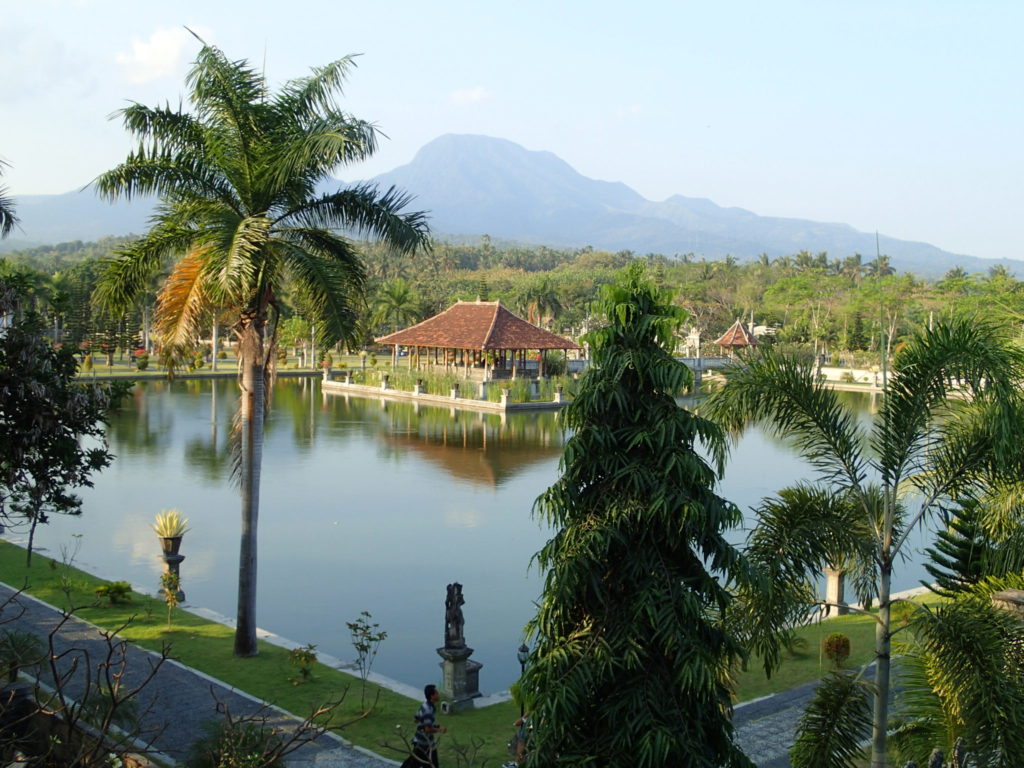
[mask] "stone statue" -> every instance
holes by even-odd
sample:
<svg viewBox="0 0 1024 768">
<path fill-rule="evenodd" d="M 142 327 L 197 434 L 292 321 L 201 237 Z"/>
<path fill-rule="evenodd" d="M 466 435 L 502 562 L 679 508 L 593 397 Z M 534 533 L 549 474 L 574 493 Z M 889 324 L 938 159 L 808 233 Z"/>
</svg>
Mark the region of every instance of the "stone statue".
<svg viewBox="0 0 1024 768">
<path fill-rule="evenodd" d="M 461 607 L 465 602 L 462 593 L 462 585 L 457 583 L 447 584 L 447 594 L 445 604 L 445 648 L 465 648 L 464 627 L 464 619 Z"/>
</svg>

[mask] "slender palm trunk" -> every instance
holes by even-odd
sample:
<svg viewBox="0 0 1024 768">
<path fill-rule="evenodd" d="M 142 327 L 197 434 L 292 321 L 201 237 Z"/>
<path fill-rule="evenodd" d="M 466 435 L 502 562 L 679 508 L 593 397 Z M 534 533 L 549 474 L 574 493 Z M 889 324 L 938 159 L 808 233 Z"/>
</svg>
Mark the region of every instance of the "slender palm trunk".
<svg viewBox="0 0 1024 768">
<path fill-rule="evenodd" d="M 891 580 L 893 560 L 893 532 L 895 499 L 887 491 L 885 515 L 883 523 L 883 540 L 880 554 L 879 597 L 879 609 L 878 624 L 876 628 L 876 671 L 872 735 L 871 764 L 872 768 L 887 768 L 887 758 L 888 705 L 891 669 Z"/>
<path fill-rule="evenodd" d="M 241 502 L 241 525 L 238 596 L 234 652 L 235 656 L 252 656 L 258 653 L 256 634 L 257 530 L 259 504 L 259 491 L 265 405 L 265 370 L 261 331 L 250 325 L 243 333 L 240 346 L 242 379 L 240 408 L 241 456 L 240 490 Z"/>
</svg>

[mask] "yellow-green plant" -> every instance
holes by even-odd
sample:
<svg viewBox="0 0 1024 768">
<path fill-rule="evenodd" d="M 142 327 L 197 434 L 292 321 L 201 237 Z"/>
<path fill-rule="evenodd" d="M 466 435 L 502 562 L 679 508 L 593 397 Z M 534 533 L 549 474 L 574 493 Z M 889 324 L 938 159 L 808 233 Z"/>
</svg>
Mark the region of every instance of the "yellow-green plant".
<svg viewBox="0 0 1024 768">
<path fill-rule="evenodd" d="M 167 629 L 171 630 L 172 611 L 180 604 L 180 578 L 178 574 L 170 571 L 162 573 L 161 579 L 162 595 L 167 608 Z"/>
<path fill-rule="evenodd" d="M 189 529 L 187 526 L 188 519 L 183 517 L 178 509 L 165 509 L 156 515 L 153 530 L 162 538 L 170 538 L 183 536 Z"/>
</svg>

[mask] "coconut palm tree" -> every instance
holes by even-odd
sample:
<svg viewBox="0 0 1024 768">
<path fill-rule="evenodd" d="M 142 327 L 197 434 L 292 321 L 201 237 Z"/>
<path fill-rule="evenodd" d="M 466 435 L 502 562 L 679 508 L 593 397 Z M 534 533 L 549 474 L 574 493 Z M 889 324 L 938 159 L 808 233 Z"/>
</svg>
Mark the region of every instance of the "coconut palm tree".
<svg viewBox="0 0 1024 768">
<path fill-rule="evenodd" d="M 4 238 L 8 236 L 18 222 L 13 201 L 7 195 L 7 188 L 0 186 L 0 238 Z M 0 175 L 2 175 L 2 168 L 8 164 L 0 160 Z"/>
<path fill-rule="evenodd" d="M 339 231 L 375 236 L 402 254 L 426 247 L 428 232 L 423 214 L 402 212 L 410 198 L 392 188 L 384 192 L 369 184 L 323 193 L 318 191 L 336 167 L 366 159 L 376 148 L 376 128 L 341 111 L 336 102 L 354 59 L 339 59 L 271 93 L 261 74 L 244 61 L 231 61 L 218 49 L 204 43 L 186 80 L 192 111 L 132 104 L 119 113 L 128 132 L 140 143 L 124 162 L 96 179 L 97 192 L 109 200 L 155 194 L 160 200 L 150 232 L 115 255 L 106 265 L 98 300 L 112 307 L 126 308 L 165 262 L 175 262 L 159 296 L 153 323 L 166 350 L 190 348 L 212 308 L 232 311 L 233 331 L 238 340 L 241 396 L 238 419 L 240 443 L 238 472 L 242 517 L 235 655 L 255 655 L 256 538 L 266 385 L 273 368 L 280 295 L 286 285 L 316 328 L 319 345 L 330 345 L 351 335 L 364 285 L 364 270 L 356 246 Z"/>
<path fill-rule="evenodd" d="M 519 301 L 526 313 L 528 322 L 538 325 L 543 323 L 548 319 L 554 319 L 563 309 L 555 287 L 549 278 L 543 277 L 531 283 L 520 294 Z"/>
<path fill-rule="evenodd" d="M 381 284 L 372 301 L 372 322 L 376 325 L 387 324 L 390 331 L 396 331 L 417 321 L 420 316 L 420 303 L 415 291 L 411 284 L 403 278 L 394 278 Z"/>
<path fill-rule="evenodd" d="M 869 430 L 860 426 L 855 415 L 815 378 L 813 366 L 768 351 L 745 367 L 731 368 L 724 386 L 710 397 L 701 412 L 734 432 L 758 422 L 790 441 L 817 471 L 822 496 L 843 502 L 796 509 L 783 496 L 773 509 L 764 510 L 757 548 L 777 555 L 774 572 L 793 582 L 811 580 L 840 548 L 854 553 L 857 530 L 868 531 L 873 573 L 860 581 L 860 597 L 877 599 L 876 656 L 877 667 L 872 726 L 872 766 L 885 767 L 892 626 L 891 578 L 911 531 L 921 522 L 941 512 L 941 504 L 969 495 L 980 497 L 1002 485 L 1001 469 L 1021 460 L 1018 433 L 1021 415 L 1020 386 L 1024 378 L 1023 354 L 992 326 L 960 318 L 918 333 L 896 356 L 877 417 Z M 812 518 L 797 527 L 786 522 L 786 514 Z M 859 526 L 842 517 L 851 508 L 859 513 Z M 965 398 L 948 399 L 955 390 Z M 775 590 L 777 600 L 785 590 Z"/>
</svg>

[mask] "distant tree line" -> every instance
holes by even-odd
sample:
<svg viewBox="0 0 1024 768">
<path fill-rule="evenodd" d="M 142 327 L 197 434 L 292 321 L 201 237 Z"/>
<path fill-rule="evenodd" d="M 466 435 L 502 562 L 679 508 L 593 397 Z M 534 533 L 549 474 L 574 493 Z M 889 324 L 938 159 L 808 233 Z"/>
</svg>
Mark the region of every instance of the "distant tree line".
<svg viewBox="0 0 1024 768">
<path fill-rule="evenodd" d="M 842 259 L 803 251 L 773 260 L 766 255 L 745 263 L 729 257 L 711 262 L 686 253 L 673 256 L 593 249 L 494 244 L 486 235 L 473 245 L 435 242 L 429 252 L 412 256 L 397 254 L 378 244 L 362 244 L 369 279 L 360 317 L 362 343 L 440 312 L 456 300 L 498 300 L 530 321 L 574 338 L 595 322 L 589 311 L 602 286 L 612 284 L 624 266 L 644 260 L 657 287 L 671 290 L 707 346 L 737 319 L 770 329 L 776 343 L 796 345 L 848 361 L 878 358 L 881 346 L 890 354 L 915 331 L 961 310 L 981 314 L 996 322 L 1014 323 L 1024 317 L 1023 285 L 1002 264 L 972 275 L 957 266 L 936 281 L 896 272 L 885 254 L 869 261 L 857 253 Z M 103 355 L 147 346 L 148 324 L 161 280 L 122 317 L 110 318 L 96 311 L 91 300 L 102 260 L 130 241 L 126 238 L 106 238 L 92 243 L 75 242 L 10 252 L 0 262 L 0 274 L 22 274 L 30 279 L 41 315 L 50 320 L 56 339 Z M 300 301 L 288 293 L 280 298 L 283 317 L 303 317 Z M 294 345 L 303 344 L 302 334 L 295 334 Z"/>
</svg>

